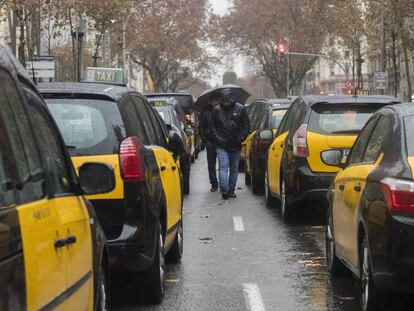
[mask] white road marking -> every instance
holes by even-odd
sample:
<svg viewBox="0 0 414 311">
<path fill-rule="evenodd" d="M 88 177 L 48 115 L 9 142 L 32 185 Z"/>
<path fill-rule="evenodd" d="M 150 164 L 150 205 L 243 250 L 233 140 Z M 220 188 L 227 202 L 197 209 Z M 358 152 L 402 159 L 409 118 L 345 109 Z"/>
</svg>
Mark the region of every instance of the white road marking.
<svg viewBox="0 0 414 311">
<path fill-rule="evenodd" d="M 238 216 L 234 216 L 233 219 L 234 231 L 244 231 L 244 225 L 242 217 Z"/>
<path fill-rule="evenodd" d="M 244 283 L 243 286 L 244 297 L 249 311 L 265 311 L 265 308 L 260 290 L 257 284 L 251 283 Z"/>
</svg>

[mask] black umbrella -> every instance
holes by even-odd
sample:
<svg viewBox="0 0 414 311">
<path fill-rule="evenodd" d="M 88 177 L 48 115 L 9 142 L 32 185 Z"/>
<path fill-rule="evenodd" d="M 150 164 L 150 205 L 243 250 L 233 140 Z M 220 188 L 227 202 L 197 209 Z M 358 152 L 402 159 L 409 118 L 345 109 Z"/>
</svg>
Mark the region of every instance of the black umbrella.
<svg viewBox="0 0 414 311">
<path fill-rule="evenodd" d="M 195 104 L 195 109 L 196 109 L 201 112 L 205 110 L 210 101 L 211 97 L 215 94 L 221 94 L 223 90 L 230 90 L 234 100 L 239 103 L 243 105 L 244 105 L 246 101 L 250 96 L 250 94 L 245 90 L 241 87 L 236 85 L 230 84 L 226 85 L 224 85 L 220 87 L 212 88 L 205 91 L 199 96 Z"/>
</svg>

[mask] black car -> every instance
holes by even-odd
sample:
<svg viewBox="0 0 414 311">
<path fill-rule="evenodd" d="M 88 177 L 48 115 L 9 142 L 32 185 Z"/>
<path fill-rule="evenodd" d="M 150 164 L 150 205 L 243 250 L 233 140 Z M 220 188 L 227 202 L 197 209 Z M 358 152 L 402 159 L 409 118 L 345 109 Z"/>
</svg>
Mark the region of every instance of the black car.
<svg viewBox="0 0 414 311">
<path fill-rule="evenodd" d="M 149 98 L 149 102 L 157 111 L 167 126 L 168 129 L 176 131 L 180 136 L 183 142 L 185 148 L 185 152 L 180 155 L 180 166 L 183 177 L 183 194 L 188 195 L 190 192 L 190 181 L 191 159 L 192 155 L 191 152 L 191 148 L 188 143 L 188 137 L 194 135 L 194 130 L 188 127 L 183 129 L 184 124 L 178 120 L 178 115 L 182 114 L 182 109 L 176 104 L 174 98 L 167 99 L 163 98 L 151 97 L 153 98 Z"/>
<path fill-rule="evenodd" d="M 264 179 L 266 167 L 267 156 L 267 152 L 271 144 L 279 126 L 290 105 L 290 101 L 287 99 L 273 99 L 268 101 L 267 105 L 263 107 L 262 116 L 258 123 L 257 129 L 253 135 L 248 149 L 251 151 L 246 155 L 245 164 L 245 180 L 247 185 L 250 185 L 253 193 L 262 193 L 264 190 Z"/>
<path fill-rule="evenodd" d="M 413 245 L 414 235 L 414 105 L 410 103 L 385 107 L 374 114 L 360 133 L 345 163 L 342 162 L 343 153 L 339 150 L 332 151 L 329 160 L 331 164 L 343 166 L 332 184 L 328 193 L 328 201 L 329 205 L 326 230 L 326 250 L 329 271 L 335 275 L 341 274 L 345 267 L 360 278 L 361 311 L 378 310 L 384 299 L 393 294 L 414 295 L 414 249 Z"/>
<path fill-rule="evenodd" d="M 197 159 L 199 153 L 203 148 L 201 137 L 198 132 L 200 115 L 194 108 L 194 100 L 192 94 L 185 92 L 172 92 L 168 93 L 160 93 L 146 94 L 146 97 L 150 99 L 153 98 L 161 98 L 166 99 L 175 98 L 178 102 L 179 106 L 185 114 L 183 116 L 179 115 L 179 121 L 188 124 L 194 131 L 194 158 Z"/>
<path fill-rule="evenodd" d="M 39 87 L 54 118 L 59 127 L 76 170 L 86 161 L 102 162 L 113 168 L 115 173 L 115 187 L 113 191 L 103 195 L 88 197 L 95 207 L 98 217 L 108 239 L 110 271 L 117 274 L 144 273 L 148 297 L 155 301 L 161 300 L 164 294 L 165 284 L 165 258 L 176 262 L 181 259 L 183 247 L 182 194 L 182 181 L 177 158 L 184 148 L 181 139 L 177 133 L 167 133 L 162 126 L 163 122 L 153 107 L 148 103 L 146 98 L 133 89 L 112 84 L 94 83 L 44 83 Z"/>
</svg>

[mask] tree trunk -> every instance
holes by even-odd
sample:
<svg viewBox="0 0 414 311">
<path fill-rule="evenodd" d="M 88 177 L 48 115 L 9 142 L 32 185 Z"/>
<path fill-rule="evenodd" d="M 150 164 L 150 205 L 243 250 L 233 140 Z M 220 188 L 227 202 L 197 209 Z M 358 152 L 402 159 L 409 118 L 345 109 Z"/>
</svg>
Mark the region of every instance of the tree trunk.
<svg viewBox="0 0 414 311">
<path fill-rule="evenodd" d="M 95 52 L 93 58 L 94 59 L 93 63 L 93 67 L 98 67 L 98 54 L 101 41 L 104 31 L 103 29 L 99 34 L 99 35 L 96 45 Z"/>
<path fill-rule="evenodd" d="M 11 48 L 13 55 L 17 56 L 16 43 L 17 45 L 17 32 L 16 21 L 17 19 L 15 11 L 9 11 L 8 14 L 8 23 L 10 35 L 10 42 Z"/>
<path fill-rule="evenodd" d="M 18 51 L 19 56 L 19 60 L 25 68 L 26 64 L 26 59 L 25 50 L 26 46 L 25 39 L 25 31 L 24 22 L 22 16 L 19 19 L 20 34 Z"/>
</svg>

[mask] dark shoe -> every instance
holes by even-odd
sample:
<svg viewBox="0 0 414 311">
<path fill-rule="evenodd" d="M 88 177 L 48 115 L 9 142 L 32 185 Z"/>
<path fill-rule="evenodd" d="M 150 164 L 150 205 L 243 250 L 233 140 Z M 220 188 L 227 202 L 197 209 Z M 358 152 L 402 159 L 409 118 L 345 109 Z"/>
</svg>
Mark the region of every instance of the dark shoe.
<svg viewBox="0 0 414 311">
<path fill-rule="evenodd" d="M 229 198 L 236 198 L 237 197 L 235 193 L 236 192 L 229 192 L 228 195 Z"/>
<path fill-rule="evenodd" d="M 223 192 L 222 195 L 222 199 L 224 200 L 228 200 L 229 196 L 230 195 L 226 192 Z"/>
<path fill-rule="evenodd" d="M 213 185 L 210 190 L 212 192 L 217 192 L 218 190 L 218 186 L 217 185 Z"/>
</svg>

